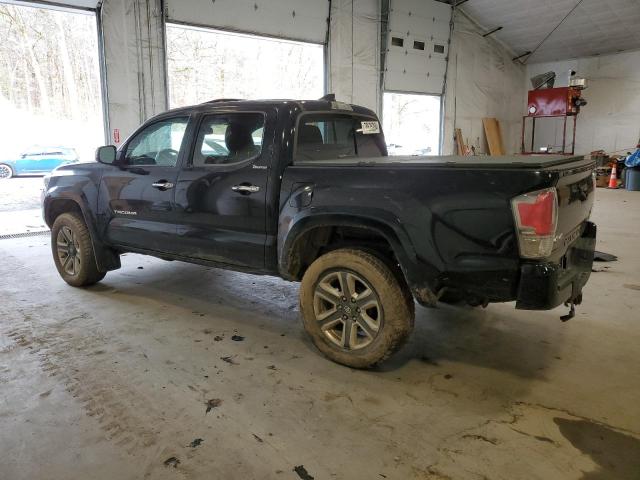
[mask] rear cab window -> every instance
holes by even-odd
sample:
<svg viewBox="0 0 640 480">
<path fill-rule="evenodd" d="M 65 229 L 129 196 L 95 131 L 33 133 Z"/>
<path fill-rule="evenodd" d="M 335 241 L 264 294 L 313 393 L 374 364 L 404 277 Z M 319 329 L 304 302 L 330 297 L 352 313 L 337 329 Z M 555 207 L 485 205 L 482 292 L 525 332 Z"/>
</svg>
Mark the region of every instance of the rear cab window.
<svg viewBox="0 0 640 480">
<path fill-rule="evenodd" d="M 374 117 L 337 113 L 314 113 L 310 114 L 303 114 L 299 119 L 296 136 L 296 143 L 294 153 L 294 162 L 322 161 L 339 159 L 380 157 L 387 156 L 387 151 L 382 132 L 378 120 Z"/>
</svg>

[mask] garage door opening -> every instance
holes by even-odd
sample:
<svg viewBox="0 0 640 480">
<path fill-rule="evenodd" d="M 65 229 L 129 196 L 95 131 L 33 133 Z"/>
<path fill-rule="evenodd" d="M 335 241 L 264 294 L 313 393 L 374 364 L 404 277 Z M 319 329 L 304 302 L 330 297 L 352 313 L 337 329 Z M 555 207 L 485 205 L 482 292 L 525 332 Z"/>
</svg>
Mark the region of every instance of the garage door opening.
<svg viewBox="0 0 640 480">
<path fill-rule="evenodd" d="M 44 175 L 62 164 L 93 160 L 95 148 L 104 144 L 104 133 L 96 16 L 94 12 L 77 10 L 44 8 L 0 3 L 0 113 L 0 184 L 0 213 L 12 212 L 16 218 L 28 218 L 29 214 L 15 213 L 28 210 L 36 216 L 28 224 L 42 224 L 39 216 L 41 179 L 32 177 Z M 20 229 L 18 225 L 9 226 L 13 222 L 3 216 L 3 228 Z"/>
<path fill-rule="evenodd" d="M 218 98 L 260 99 L 271 98 L 316 99 L 322 97 L 324 90 L 324 53 L 322 45 L 269 38 L 173 24 L 167 24 L 167 58 L 169 89 L 169 103 L 172 108 L 199 103 Z"/>
<path fill-rule="evenodd" d="M 435 155 L 439 154 L 440 136 L 440 97 L 432 95 L 410 94 L 390 92 L 385 92 L 383 99 L 383 124 L 389 155 Z"/>
</svg>

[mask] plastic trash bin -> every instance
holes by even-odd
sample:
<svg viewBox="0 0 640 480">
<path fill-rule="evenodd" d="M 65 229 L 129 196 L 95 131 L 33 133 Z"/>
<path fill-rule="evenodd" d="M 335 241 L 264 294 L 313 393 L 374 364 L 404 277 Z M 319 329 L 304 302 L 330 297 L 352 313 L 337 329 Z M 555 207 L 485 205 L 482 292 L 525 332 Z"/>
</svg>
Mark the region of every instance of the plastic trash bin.
<svg viewBox="0 0 640 480">
<path fill-rule="evenodd" d="M 640 167 L 631 167 L 630 169 L 628 166 L 625 170 L 625 189 L 633 191 L 640 191 Z"/>
</svg>

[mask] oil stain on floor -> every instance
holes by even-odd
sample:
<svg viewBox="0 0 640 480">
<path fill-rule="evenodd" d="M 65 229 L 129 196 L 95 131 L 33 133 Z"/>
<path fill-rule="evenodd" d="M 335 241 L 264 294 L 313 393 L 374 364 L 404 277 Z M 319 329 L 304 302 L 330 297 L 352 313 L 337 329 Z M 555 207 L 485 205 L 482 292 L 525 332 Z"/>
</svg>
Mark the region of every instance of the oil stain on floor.
<svg viewBox="0 0 640 480">
<path fill-rule="evenodd" d="M 590 457 L 599 467 L 596 471 L 585 473 L 581 480 L 606 480 L 617 479 L 640 480 L 640 440 L 602 425 L 581 419 L 576 420 L 556 417 L 554 421 L 562 434 L 574 447 Z"/>
</svg>

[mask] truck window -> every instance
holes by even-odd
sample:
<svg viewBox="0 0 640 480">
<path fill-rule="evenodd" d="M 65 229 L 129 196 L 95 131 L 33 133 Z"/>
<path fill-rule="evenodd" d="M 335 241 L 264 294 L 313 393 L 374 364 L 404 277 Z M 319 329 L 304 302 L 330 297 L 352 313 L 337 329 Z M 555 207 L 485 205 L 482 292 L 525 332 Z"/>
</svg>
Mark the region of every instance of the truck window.
<svg viewBox="0 0 640 480">
<path fill-rule="evenodd" d="M 146 127 L 131 140 L 127 146 L 125 157 L 125 161 L 127 165 L 143 166 L 156 166 L 175 167 L 189 118 L 187 117 L 177 117 L 154 123 Z"/>
<path fill-rule="evenodd" d="M 363 157 L 374 157 L 387 156 L 386 147 L 377 119 L 364 118 L 343 114 L 314 114 L 302 116 L 298 126 L 295 160 L 303 161 L 316 160 L 314 161 L 331 160 L 338 158 Z M 373 124 L 377 125 L 377 133 L 371 128 Z M 367 123 L 367 128 L 363 128 L 363 121 Z"/>
<path fill-rule="evenodd" d="M 261 153 L 264 129 L 264 115 L 260 113 L 248 113 L 213 114 L 205 116 L 201 124 L 196 138 L 194 154 L 192 161 L 193 166 L 205 166 L 226 165 L 244 162 L 258 157 Z"/>
</svg>

